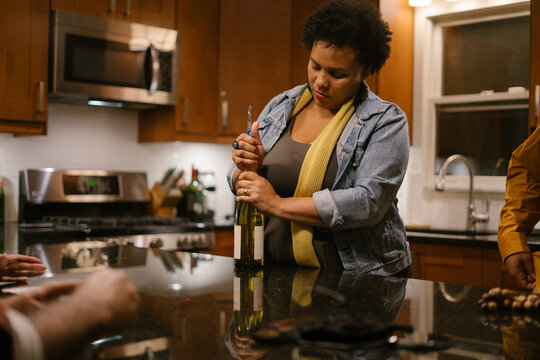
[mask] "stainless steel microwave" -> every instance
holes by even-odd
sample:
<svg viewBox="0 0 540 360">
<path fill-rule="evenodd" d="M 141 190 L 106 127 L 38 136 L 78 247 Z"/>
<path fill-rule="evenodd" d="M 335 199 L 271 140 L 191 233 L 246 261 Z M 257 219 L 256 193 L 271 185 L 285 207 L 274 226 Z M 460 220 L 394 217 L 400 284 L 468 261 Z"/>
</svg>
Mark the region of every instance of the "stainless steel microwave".
<svg viewBox="0 0 540 360">
<path fill-rule="evenodd" d="M 122 106 L 131 104 L 174 105 L 177 100 L 177 85 L 178 79 L 177 68 L 178 34 L 176 30 L 95 17 L 63 11 L 52 11 L 51 32 L 49 98 L 80 101 L 97 104 L 101 103 Z"/>
</svg>

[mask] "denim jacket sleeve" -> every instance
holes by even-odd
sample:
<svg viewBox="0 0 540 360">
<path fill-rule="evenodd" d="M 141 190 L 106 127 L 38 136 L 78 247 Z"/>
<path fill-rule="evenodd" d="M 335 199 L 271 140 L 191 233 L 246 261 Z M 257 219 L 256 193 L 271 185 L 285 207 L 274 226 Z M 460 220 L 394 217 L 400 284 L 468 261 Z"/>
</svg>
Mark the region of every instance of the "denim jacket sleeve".
<svg viewBox="0 0 540 360">
<path fill-rule="evenodd" d="M 332 230 L 338 230 L 362 227 L 371 227 L 380 222 L 393 203 L 406 171 L 409 153 L 409 140 L 407 120 L 405 114 L 395 104 L 379 100 L 381 107 L 381 113 L 372 114 L 364 120 L 358 115 L 359 111 L 349 121 L 357 122 L 351 128 L 358 128 L 341 136 L 347 136 L 343 144 L 338 143 L 338 159 L 349 157 L 341 174 L 338 167 L 338 176 L 332 190 L 326 189 L 312 194 L 315 204 L 321 218 Z M 351 150 L 346 152 L 348 146 Z"/>
</svg>

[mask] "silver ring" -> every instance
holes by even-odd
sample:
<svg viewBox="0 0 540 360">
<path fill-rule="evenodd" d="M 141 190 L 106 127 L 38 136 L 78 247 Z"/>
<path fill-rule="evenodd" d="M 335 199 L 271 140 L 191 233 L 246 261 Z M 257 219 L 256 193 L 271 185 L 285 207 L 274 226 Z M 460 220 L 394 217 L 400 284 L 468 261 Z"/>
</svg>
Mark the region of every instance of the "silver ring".
<svg viewBox="0 0 540 360">
<path fill-rule="evenodd" d="M 247 194 L 248 190 L 249 189 L 245 188 L 243 190 L 245 196 Z"/>
<path fill-rule="evenodd" d="M 235 141 L 233 141 L 232 146 L 234 149 L 238 149 L 238 143 L 235 139 Z"/>
</svg>

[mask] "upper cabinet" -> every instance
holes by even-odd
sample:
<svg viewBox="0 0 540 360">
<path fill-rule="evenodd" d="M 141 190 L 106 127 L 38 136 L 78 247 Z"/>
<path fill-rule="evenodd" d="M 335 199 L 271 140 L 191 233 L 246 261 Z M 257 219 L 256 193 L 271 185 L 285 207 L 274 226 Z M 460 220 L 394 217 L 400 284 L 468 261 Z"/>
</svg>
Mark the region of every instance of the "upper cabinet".
<svg viewBox="0 0 540 360">
<path fill-rule="evenodd" d="M 529 117 L 529 122 L 530 134 L 537 127 L 540 120 L 540 49 L 540 1 L 531 1 L 531 13 L 530 20 L 531 18 L 530 61 L 530 86 Z"/>
<path fill-rule="evenodd" d="M 23 134 L 46 134 L 47 108 L 48 25 L 49 13 L 49 0 L 22 0 L 18 1 L 0 0 L 0 132 L 5 132 Z"/>
<path fill-rule="evenodd" d="M 252 116 L 254 122 L 266 104 L 273 97 L 291 86 L 290 74 L 291 44 L 291 0 L 254 1 L 250 0 L 227 0 L 221 2 L 219 48 L 218 117 L 218 141 L 229 142 L 230 138 L 246 131 L 248 105 L 252 107 Z"/>
<path fill-rule="evenodd" d="M 96 0 L 92 1 L 82 0 L 51 0 L 51 8 L 54 10 L 62 10 L 80 13 L 88 15 L 109 18 L 162 27 L 171 28 L 175 28 L 175 0 Z"/>
<path fill-rule="evenodd" d="M 246 132 L 247 110 L 251 104 L 253 121 L 272 97 L 290 87 L 291 25 L 291 0 L 255 1 L 249 0 L 205 1 L 203 5 L 199 0 L 182 0 L 177 3 L 177 20 L 179 35 L 179 80 L 178 105 L 174 108 L 161 108 L 141 112 L 139 118 L 139 141 L 180 141 L 231 142 L 241 132 Z"/>
</svg>

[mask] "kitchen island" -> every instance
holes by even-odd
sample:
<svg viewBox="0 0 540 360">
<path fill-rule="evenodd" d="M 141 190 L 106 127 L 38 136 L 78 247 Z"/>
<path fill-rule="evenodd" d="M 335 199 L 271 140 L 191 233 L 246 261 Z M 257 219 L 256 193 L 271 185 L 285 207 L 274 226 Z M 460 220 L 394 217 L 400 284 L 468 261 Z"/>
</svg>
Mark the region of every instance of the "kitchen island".
<svg viewBox="0 0 540 360">
<path fill-rule="evenodd" d="M 504 359 L 504 348 L 512 352 L 513 357 L 532 351 L 540 352 L 538 341 L 527 343 L 527 336 L 538 339 L 540 316 L 520 313 L 485 313 L 476 304 L 487 289 L 483 288 L 419 280 L 281 266 L 265 266 L 257 276 L 258 284 L 240 297 L 235 297 L 235 268 L 233 259 L 216 255 L 137 248 L 133 246 L 118 246 L 106 251 L 110 266 L 125 269 L 142 297 L 141 311 L 136 325 L 108 338 L 89 341 L 79 358 L 119 358 L 120 353 L 128 353 L 142 359 L 141 354 L 152 351 L 155 359 L 285 359 L 289 358 L 344 359 L 362 358 L 393 359 L 466 359 L 473 358 Z M 98 258 L 102 251 L 87 245 L 86 262 L 77 262 L 76 253 L 44 249 L 39 255 L 49 268 L 46 275 L 29 280 L 28 288 L 52 280 L 81 278 L 103 266 L 87 259 Z M 372 332 L 384 333 L 385 337 L 354 345 L 324 342 L 337 334 L 337 340 L 354 331 L 358 333 L 357 339 L 367 340 Z M 271 341 L 258 346 L 249 340 L 255 326 L 259 329 L 274 330 L 254 333 Z M 411 343 L 423 345 L 420 353 L 399 348 Z M 239 303 L 238 299 L 246 299 L 245 294 L 261 298 L 253 303 Z M 275 342 L 276 331 L 286 334 L 289 341 Z M 393 325 L 408 326 L 412 332 L 394 330 Z M 242 316 L 234 316 L 234 307 L 243 309 Z"/>
</svg>

